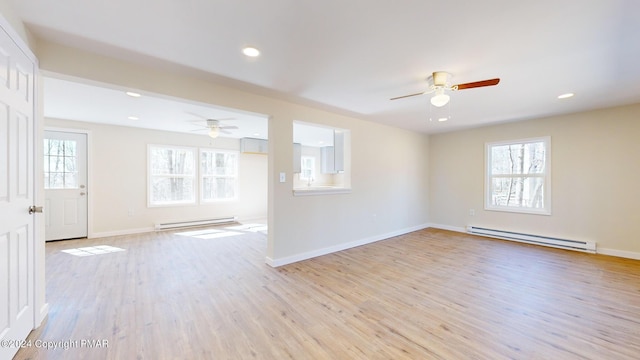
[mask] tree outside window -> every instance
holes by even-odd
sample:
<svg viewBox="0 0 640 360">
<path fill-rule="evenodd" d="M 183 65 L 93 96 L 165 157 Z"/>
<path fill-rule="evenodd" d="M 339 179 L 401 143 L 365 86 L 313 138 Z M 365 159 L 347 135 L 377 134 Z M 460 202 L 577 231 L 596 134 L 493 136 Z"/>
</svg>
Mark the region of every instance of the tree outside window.
<svg viewBox="0 0 640 360">
<path fill-rule="evenodd" d="M 489 210 L 495 210 L 546 214 L 550 214 L 550 137 L 538 138 L 486 144 L 487 168 L 485 208 Z"/>
<path fill-rule="evenodd" d="M 187 148 L 163 146 L 149 145 L 149 170 L 150 176 L 149 183 L 149 201 L 150 205 L 163 205 L 176 204 L 195 203 L 195 150 L 191 148 Z"/>
<path fill-rule="evenodd" d="M 75 140 L 44 139 L 44 185 L 45 189 L 74 189 L 78 188 L 78 168 L 77 163 L 78 159 L 77 152 L 77 144 Z"/>
<path fill-rule="evenodd" d="M 201 200 L 204 202 L 220 200 L 227 200 L 237 198 L 238 179 L 238 156 L 237 152 L 222 151 L 216 150 L 201 150 Z"/>
</svg>

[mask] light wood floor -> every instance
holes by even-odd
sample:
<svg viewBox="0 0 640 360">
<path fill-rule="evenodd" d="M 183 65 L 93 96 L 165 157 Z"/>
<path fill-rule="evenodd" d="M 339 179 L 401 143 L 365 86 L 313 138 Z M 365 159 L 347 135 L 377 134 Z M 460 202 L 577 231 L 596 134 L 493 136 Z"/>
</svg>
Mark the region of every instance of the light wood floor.
<svg viewBox="0 0 640 360">
<path fill-rule="evenodd" d="M 47 243 L 47 297 L 51 309 L 44 325 L 28 337 L 31 341 L 108 340 L 107 348 L 21 349 L 16 359 L 425 359 L 640 359 L 640 261 L 551 249 L 429 229 L 275 269 L 264 264 L 267 237 L 260 233 L 245 232 L 235 236 L 201 239 L 166 232 L 90 240 Z M 60 250 L 90 245 L 111 245 L 126 251 L 78 258 Z"/>
</svg>

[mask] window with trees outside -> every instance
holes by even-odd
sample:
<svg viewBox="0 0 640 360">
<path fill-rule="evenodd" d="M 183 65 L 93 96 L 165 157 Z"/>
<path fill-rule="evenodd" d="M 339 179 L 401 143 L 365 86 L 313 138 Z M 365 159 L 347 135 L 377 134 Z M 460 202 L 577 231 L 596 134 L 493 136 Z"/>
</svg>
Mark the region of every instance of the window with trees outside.
<svg viewBox="0 0 640 360">
<path fill-rule="evenodd" d="M 77 167 L 78 158 L 76 149 L 77 145 L 76 141 L 72 140 L 48 139 L 44 139 L 44 189 L 78 189 L 78 165 Z"/>
<path fill-rule="evenodd" d="M 149 205 L 154 206 L 178 204 L 191 204 L 195 203 L 196 179 L 196 162 L 195 164 L 196 151 L 194 148 L 190 148 L 154 145 L 149 145 Z"/>
<path fill-rule="evenodd" d="M 220 200 L 227 200 L 237 198 L 238 176 L 238 152 L 203 149 L 200 154 L 201 158 L 201 201 L 206 202 Z"/>
<path fill-rule="evenodd" d="M 492 210 L 532 213 L 549 215 L 551 212 L 550 203 L 550 137 L 528 139 L 502 142 L 486 143 L 486 181 L 485 186 L 486 192 L 485 209 Z"/>
<path fill-rule="evenodd" d="M 303 180 L 307 180 L 314 181 L 313 177 L 315 173 L 315 158 L 310 156 L 302 156 L 301 159 L 301 168 L 300 179 Z"/>
</svg>

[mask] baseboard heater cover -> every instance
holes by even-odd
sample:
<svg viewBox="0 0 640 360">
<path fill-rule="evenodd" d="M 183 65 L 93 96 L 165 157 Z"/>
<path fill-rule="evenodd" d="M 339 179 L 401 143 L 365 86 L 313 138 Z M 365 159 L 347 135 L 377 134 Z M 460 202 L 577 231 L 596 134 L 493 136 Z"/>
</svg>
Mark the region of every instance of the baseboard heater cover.
<svg viewBox="0 0 640 360">
<path fill-rule="evenodd" d="M 160 223 L 155 223 L 155 230 L 161 230 L 178 228 L 182 228 L 198 226 L 212 225 L 230 223 L 236 222 L 237 218 L 235 216 L 231 217 L 220 218 L 210 219 L 195 220 L 185 221 L 172 222 Z"/>
<path fill-rule="evenodd" d="M 552 237 L 529 234 L 493 229 L 471 226 L 467 226 L 467 232 L 472 234 L 520 242 L 546 246 L 565 249 L 592 253 L 596 253 L 596 243 L 589 241 L 570 240 Z"/>
</svg>

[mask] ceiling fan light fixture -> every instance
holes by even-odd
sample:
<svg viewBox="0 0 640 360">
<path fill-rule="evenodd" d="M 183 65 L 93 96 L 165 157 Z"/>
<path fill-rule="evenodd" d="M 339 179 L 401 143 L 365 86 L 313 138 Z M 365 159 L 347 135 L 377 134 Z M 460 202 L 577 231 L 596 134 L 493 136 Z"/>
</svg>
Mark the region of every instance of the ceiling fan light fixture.
<svg viewBox="0 0 640 360">
<path fill-rule="evenodd" d="M 209 132 L 208 135 L 212 138 L 217 138 L 219 136 L 220 130 L 218 127 L 212 127 Z"/>
<path fill-rule="evenodd" d="M 449 102 L 450 98 L 450 96 L 446 94 L 444 94 L 444 89 L 437 89 L 435 94 L 430 100 L 431 104 L 436 107 L 440 107 L 444 106 Z"/>
</svg>

